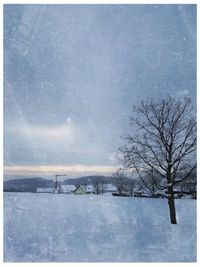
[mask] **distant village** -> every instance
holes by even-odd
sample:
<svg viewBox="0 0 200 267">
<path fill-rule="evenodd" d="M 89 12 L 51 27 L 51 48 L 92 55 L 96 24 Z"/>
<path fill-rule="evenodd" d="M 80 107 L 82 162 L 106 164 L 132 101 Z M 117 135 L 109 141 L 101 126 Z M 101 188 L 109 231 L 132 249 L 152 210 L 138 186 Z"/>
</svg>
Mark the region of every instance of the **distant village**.
<svg viewBox="0 0 200 267">
<path fill-rule="evenodd" d="M 89 185 L 88 183 L 75 185 L 76 184 L 63 184 L 59 183 L 56 175 L 55 187 L 37 188 L 36 193 L 43 193 L 66 194 L 71 194 L 78 195 L 91 194 L 102 195 L 102 194 L 125 197 L 134 197 L 157 198 L 168 198 L 168 192 L 165 188 L 161 189 L 156 188 L 154 184 L 150 191 L 141 183 L 140 179 L 133 179 L 125 177 L 119 177 L 115 179 L 113 183 L 107 184 L 101 176 L 96 176 L 89 182 L 93 182 Z M 190 182 L 189 184 L 181 184 L 177 186 L 174 190 L 174 194 L 175 198 L 191 198 L 196 199 L 196 185 Z"/>
<path fill-rule="evenodd" d="M 67 194 L 82 195 L 86 194 L 105 195 L 109 195 L 125 197 L 134 197 L 155 198 L 167 198 L 168 194 L 168 190 L 159 190 L 154 194 L 153 194 L 142 189 L 138 190 L 140 189 L 135 188 L 135 190 L 133 190 L 132 194 L 127 190 L 123 190 L 120 192 L 116 185 L 110 184 L 105 184 L 100 188 L 98 188 L 93 185 L 81 185 L 77 186 L 73 185 L 67 185 L 61 184 L 56 188 L 51 188 L 53 187 L 45 188 L 37 188 L 36 193 L 46 193 L 63 194 Z M 188 191 L 174 190 L 175 198 L 194 198 L 196 197 L 191 194 L 192 193 Z"/>
<path fill-rule="evenodd" d="M 77 186 L 73 185 L 68 185 L 60 184 L 55 188 L 37 188 L 36 192 L 39 193 L 48 193 L 67 194 L 73 194 L 77 195 L 90 194 L 97 194 L 110 193 L 117 192 L 117 188 L 115 185 L 109 184 L 105 185 L 100 188 L 98 188 L 93 185 L 81 185 Z"/>
<path fill-rule="evenodd" d="M 132 197 L 155 198 L 167 198 L 169 193 L 164 185 L 162 189 L 156 187 L 154 183 L 148 183 L 148 188 L 144 185 L 140 179 L 136 178 L 135 179 L 122 176 L 111 177 L 99 176 L 93 176 L 68 179 L 61 181 L 59 180 L 59 176 L 67 176 L 62 174 L 56 174 L 54 180 L 47 180 L 43 178 L 33 178 L 19 179 L 4 181 L 4 192 L 28 192 L 40 194 L 44 193 L 59 194 L 83 195 L 86 194 L 103 195 L 107 195 L 123 197 Z M 191 198 L 196 199 L 196 180 L 189 180 L 185 182 L 178 184 L 174 189 L 174 198 Z M 152 181 L 149 178 L 148 181 Z"/>
</svg>

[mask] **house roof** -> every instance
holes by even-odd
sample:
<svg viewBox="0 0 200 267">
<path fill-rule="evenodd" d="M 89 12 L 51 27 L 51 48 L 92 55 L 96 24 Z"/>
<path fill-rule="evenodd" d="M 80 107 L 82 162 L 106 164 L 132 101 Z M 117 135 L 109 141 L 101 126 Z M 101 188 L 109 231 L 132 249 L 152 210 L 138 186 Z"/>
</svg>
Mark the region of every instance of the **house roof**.
<svg viewBox="0 0 200 267">
<path fill-rule="evenodd" d="M 60 185 L 62 191 L 67 193 L 70 192 L 74 191 L 76 188 L 76 186 L 74 185 Z"/>
<path fill-rule="evenodd" d="M 52 188 L 37 188 L 36 191 L 38 193 L 52 193 L 54 189 Z"/>
</svg>

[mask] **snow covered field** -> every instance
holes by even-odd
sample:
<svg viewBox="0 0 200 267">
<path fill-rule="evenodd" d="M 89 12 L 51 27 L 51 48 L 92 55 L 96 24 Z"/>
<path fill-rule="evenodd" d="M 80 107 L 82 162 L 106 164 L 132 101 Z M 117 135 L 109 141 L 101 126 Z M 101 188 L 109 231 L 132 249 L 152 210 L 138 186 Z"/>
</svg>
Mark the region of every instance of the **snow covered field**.
<svg viewBox="0 0 200 267">
<path fill-rule="evenodd" d="M 23 193 L 4 193 L 4 261 L 9 262 L 97 262 L 105 261 L 108 262 L 147 262 L 156 261 L 160 262 L 165 261 L 171 262 L 180 261 L 187 262 L 196 261 L 196 201 L 187 199 L 183 200 L 176 200 L 177 214 L 178 225 L 171 225 L 169 221 L 167 200 L 163 199 L 154 199 L 128 198 L 107 196 L 85 195 L 78 196 L 70 195 L 43 194 Z"/>
</svg>

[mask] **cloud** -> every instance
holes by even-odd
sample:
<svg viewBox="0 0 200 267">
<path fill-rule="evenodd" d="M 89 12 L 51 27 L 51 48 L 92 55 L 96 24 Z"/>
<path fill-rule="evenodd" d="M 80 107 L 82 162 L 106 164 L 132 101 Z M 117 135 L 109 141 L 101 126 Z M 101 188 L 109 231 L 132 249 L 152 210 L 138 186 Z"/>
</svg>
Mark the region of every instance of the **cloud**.
<svg viewBox="0 0 200 267">
<path fill-rule="evenodd" d="M 116 160 L 114 160 L 114 156 L 113 149 L 108 146 L 107 136 L 101 134 L 89 126 L 76 123 L 70 118 L 68 118 L 65 123 L 53 126 L 51 125 L 35 125 L 24 122 L 17 122 L 13 125 L 6 125 L 5 132 L 5 139 L 7 144 L 11 144 L 6 151 L 4 162 L 7 164 L 17 164 L 28 165 L 32 163 L 37 165 L 78 164 L 101 165 L 116 165 Z"/>
</svg>

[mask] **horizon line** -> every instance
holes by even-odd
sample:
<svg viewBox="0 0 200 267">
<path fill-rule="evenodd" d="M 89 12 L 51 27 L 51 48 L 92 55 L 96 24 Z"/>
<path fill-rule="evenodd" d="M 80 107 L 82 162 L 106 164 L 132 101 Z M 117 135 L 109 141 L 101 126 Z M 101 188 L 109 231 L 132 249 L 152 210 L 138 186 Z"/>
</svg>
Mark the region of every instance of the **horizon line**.
<svg viewBox="0 0 200 267">
<path fill-rule="evenodd" d="M 41 174 L 46 175 L 54 175 L 58 173 L 62 173 L 67 175 L 76 176 L 81 175 L 85 175 L 106 174 L 111 174 L 115 172 L 119 169 L 119 166 L 109 165 L 89 165 L 77 164 L 74 164 L 70 165 L 4 165 L 3 168 L 3 173 L 5 176 L 12 175 L 18 176 L 19 175 L 37 175 Z"/>
</svg>

